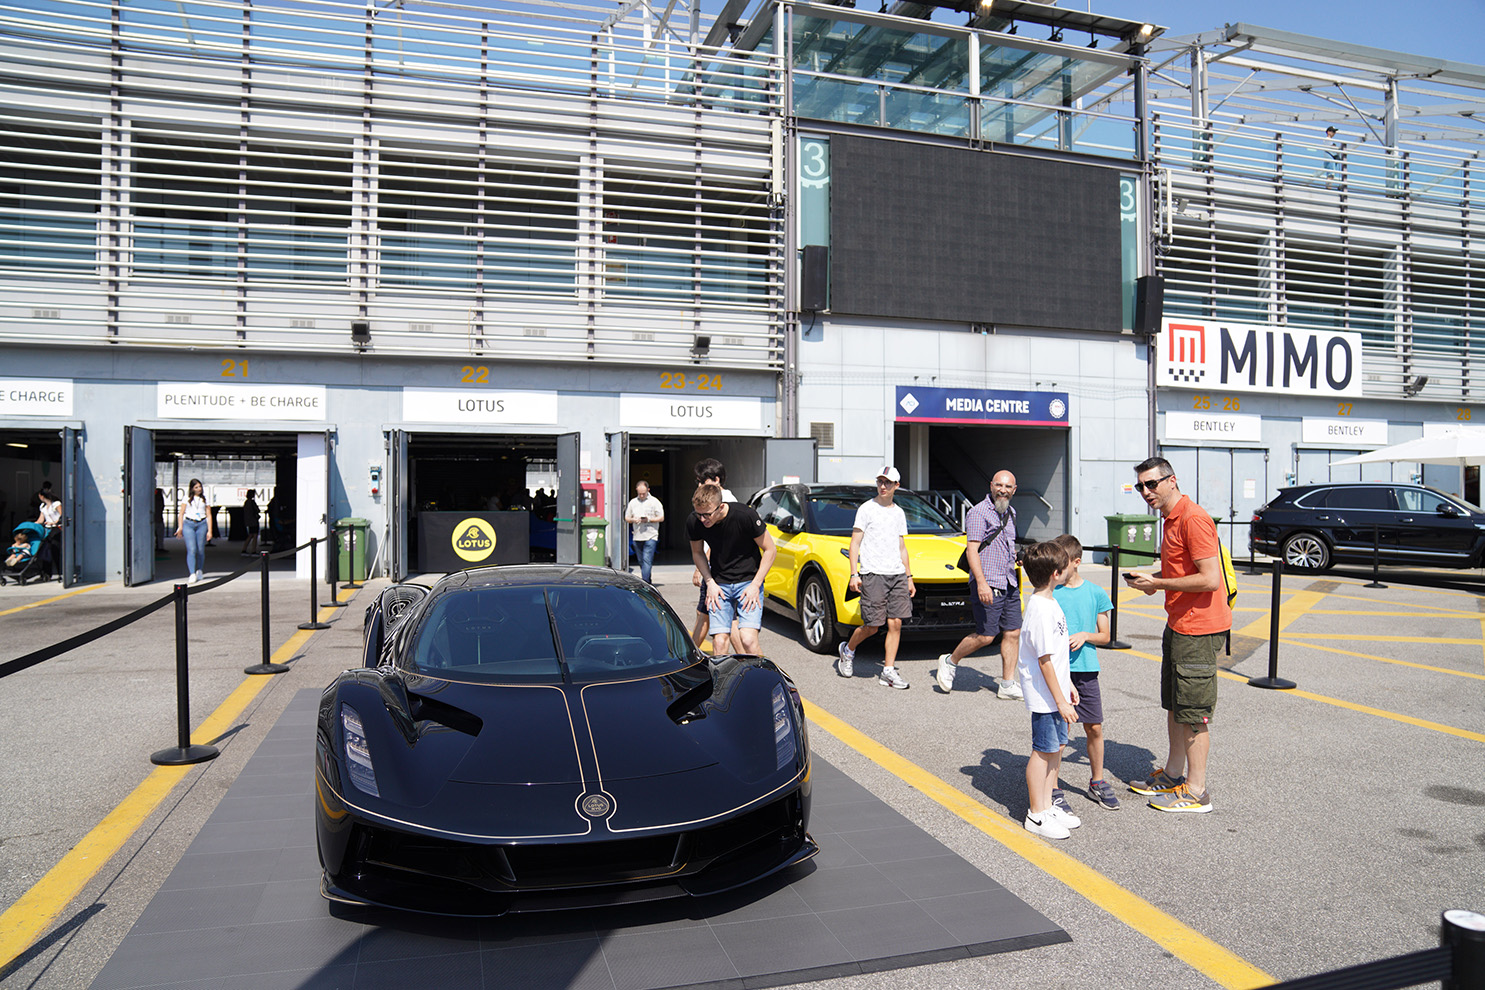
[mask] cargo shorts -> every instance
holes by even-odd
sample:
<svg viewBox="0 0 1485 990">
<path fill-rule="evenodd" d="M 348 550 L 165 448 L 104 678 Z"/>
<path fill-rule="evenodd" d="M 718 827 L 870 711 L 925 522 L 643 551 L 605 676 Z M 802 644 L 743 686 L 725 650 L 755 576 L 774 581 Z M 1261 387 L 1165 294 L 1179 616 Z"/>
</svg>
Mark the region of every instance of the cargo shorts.
<svg viewBox="0 0 1485 990">
<path fill-rule="evenodd" d="M 1167 626 L 1162 637 L 1161 708 L 1171 712 L 1176 723 L 1189 724 L 1197 732 L 1204 731 L 1213 716 L 1217 699 L 1217 656 L 1227 637 L 1226 632 L 1198 635 L 1181 634 Z"/>
</svg>

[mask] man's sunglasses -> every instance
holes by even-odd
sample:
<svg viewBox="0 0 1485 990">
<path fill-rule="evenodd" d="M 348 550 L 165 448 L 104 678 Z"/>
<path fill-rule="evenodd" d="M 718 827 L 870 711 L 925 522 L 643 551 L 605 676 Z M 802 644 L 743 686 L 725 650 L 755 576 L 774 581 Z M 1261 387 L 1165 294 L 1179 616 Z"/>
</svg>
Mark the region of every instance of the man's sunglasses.
<svg viewBox="0 0 1485 990">
<path fill-rule="evenodd" d="M 1165 480 L 1175 475 L 1167 475 L 1156 479 L 1150 479 L 1142 482 L 1138 480 L 1135 484 L 1136 489 L 1152 492 Z"/>
</svg>

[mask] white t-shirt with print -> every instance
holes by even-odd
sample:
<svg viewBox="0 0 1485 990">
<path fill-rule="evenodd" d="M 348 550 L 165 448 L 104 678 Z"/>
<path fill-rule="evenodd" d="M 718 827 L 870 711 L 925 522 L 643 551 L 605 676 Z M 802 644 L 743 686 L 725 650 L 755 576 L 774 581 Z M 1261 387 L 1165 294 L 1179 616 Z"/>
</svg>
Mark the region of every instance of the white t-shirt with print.
<svg viewBox="0 0 1485 990">
<path fill-rule="evenodd" d="M 896 505 L 884 506 L 872 498 L 858 507 L 852 530 L 861 530 L 863 534 L 858 553 L 859 570 L 863 573 L 882 575 L 902 574 L 906 572 L 903 564 L 900 539 L 907 535 L 907 522 L 902 508 Z"/>
<path fill-rule="evenodd" d="M 1071 701 L 1069 638 L 1065 615 L 1056 600 L 1033 594 L 1026 604 L 1020 638 L 1017 671 L 1027 709 L 1034 713 L 1052 713 L 1058 710 L 1056 701 L 1042 675 L 1040 657 L 1048 654 L 1064 700 Z"/>
</svg>

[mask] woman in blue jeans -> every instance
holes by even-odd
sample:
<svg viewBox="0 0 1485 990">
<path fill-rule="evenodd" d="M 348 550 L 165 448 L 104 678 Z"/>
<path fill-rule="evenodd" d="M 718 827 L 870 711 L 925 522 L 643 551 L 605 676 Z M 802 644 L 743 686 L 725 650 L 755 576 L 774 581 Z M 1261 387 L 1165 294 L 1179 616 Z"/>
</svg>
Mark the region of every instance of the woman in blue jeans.
<svg viewBox="0 0 1485 990">
<path fill-rule="evenodd" d="M 186 502 L 182 509 L 175 536 L 184 536 L 189 571 L 188 584 L 194 584 L 202 580 L 204 564 L 206 543 L 214 537 L 214 529 L 209 507 L 204 497 L 204 489 L 201 480 L 192 478 L 189 483 Z"/>
</svg>

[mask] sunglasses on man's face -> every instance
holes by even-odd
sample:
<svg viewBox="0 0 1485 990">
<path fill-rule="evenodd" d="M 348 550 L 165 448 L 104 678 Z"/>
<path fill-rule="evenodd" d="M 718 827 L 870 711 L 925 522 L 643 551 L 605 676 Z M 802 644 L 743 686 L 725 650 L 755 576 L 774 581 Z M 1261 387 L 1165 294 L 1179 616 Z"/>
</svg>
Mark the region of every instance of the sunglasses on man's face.
<svg viewBox="0 0 1485 990">
<path fill-rule="evenodd" d="M 1161 483 L 1174 475 L 1168 475 L 1155 479 L 1151 479 L 1143 481 L 1137 481 L 1135 487 L 1148 492 L 1153 492 Z"/>
</svg>

